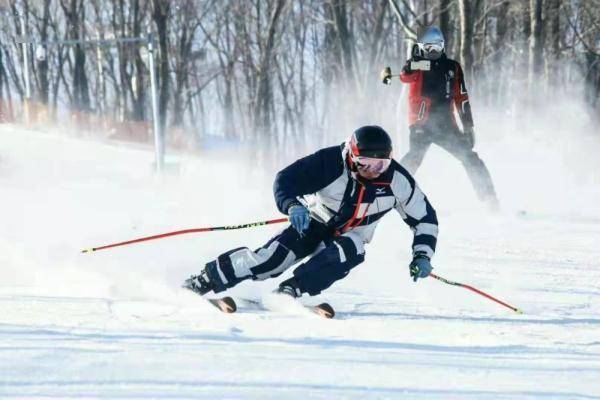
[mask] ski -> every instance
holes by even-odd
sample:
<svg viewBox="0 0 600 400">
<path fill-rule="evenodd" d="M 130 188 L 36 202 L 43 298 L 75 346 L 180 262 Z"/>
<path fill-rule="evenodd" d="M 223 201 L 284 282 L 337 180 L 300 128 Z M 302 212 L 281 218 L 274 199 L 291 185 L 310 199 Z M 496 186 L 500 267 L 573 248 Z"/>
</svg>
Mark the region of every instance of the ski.
<svg viewBox="0 0 600 400">
<path fill-rule="evenodd" d="M 206 299 L 206 300 L 215 307 L 224 313 L 233 313 L 237 311 L 237 306 L 234 300 L 230 297 L 227 296 L 225 297 L 210 299 L 212 298 Z"/>
<path fill-rule="evenodd" d="M 232 297 L 226 296 L 225 297 L 215 298 L 203 298 L 220 311 L 228 314 L 235 313 L 238 309 L 236 302 Z M 335 316 L 335 312 L 332 306 L 327 303 L 323 303 L 313 306 L 309 306 L 298 303 L 299 304 L 313 313 L 327 319 L 331 319 Z M 250 299 L 243 299 L 242 297 L 241 301 L 246 305 L 265 311 L 269 311 L 269 308 L 264 305 L 262 301 Z M 185 285 L 184 287 L 188 289 L 194 291 Z"/>
<path fill-rule="evenodd" d="M 217 298 L 206 298 L 202 296 L 209 292 L 204 285 L 207 282 L 199 276 L 192 276 L 184 282 L 182 286 L 183 288 L 191 291 L 198 295 L 207 301 L 216 308 L 225 313 L 233 313 L 237 311 L 237 306 L 235 302 L 232 298 L 228 296 Z M 198 278 L 201 278 L 199 281 Z"/>
<path fill-rule="evenodd" d="M 309 307 L 307 307 L 316 314 L 327 319 L 331 319 L 335 316 L 335 312 L 333 308 L 330 304 L 326 303 L 322 303 L 320 304 L 315 306 Z"/>
<path fill-rule="evenodd" d="M 331 305 L 327 303 L 322 303 L 314 306 L 299 304 L 303 307 L 315 314 L 321 317 L 328 319 L 332 319 L 335 315 L 335 311 Z M 264 305 L 262 301 L 258 300 L 250 299 L 239 299 L 245 304 L 263 311 L 272 311 Z"/>
</svg>

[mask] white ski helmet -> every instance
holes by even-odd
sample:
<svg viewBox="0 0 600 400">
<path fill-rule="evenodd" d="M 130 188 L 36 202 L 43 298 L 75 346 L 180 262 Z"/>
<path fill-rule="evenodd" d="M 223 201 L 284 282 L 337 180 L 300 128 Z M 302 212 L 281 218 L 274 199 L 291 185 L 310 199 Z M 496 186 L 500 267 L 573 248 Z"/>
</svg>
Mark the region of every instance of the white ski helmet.
<svg viewBox="0 0 600 400">
<path fill-rule="evenodd" d="M 424 58 L 431 60 L 436 60 L 440 58 L 445 48 L 445 44 L 444 37 L 441 31 L 438 27 L 431 26 L 422 34 L 418 41 L 418 45 L 422 53 Z"/>
</svg>

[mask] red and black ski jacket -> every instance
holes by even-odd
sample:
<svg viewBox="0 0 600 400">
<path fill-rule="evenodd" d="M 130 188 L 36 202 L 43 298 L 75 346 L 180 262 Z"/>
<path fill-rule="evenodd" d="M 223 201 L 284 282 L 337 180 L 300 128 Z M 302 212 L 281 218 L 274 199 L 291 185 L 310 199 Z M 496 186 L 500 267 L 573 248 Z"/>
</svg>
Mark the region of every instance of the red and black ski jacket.
<svg viewBox="0 0 600 400">
<path fill-rule="evenodd" d="M 455 106 L 464 128 L 473 128 L 473 121 L 463 71 L 458 61 L 448 59 L 444 53 L 438 60 L 430 60 L 430 71 L 416 70 L 410 70 L 410 61 L 419 61 L 424 59 L 420 57 L 415 57 L 407 62 L 400 75 L 400 81 L 410 84 L 409 95 L 409 126 L 420 126 L 443 125 L 449 122 L 456 126 L 456 122 L 453 111 Z"/>
</svg>

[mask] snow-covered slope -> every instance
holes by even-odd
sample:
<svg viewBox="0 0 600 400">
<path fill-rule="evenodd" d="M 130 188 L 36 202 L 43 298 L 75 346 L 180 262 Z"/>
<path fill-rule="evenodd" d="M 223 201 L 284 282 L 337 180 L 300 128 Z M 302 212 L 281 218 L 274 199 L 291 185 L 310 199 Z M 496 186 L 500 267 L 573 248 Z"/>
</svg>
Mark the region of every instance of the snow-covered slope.
<svg viewBox="0 0 600 400">
<path fill-rule="evenodd" d="M 82 140 L 3 126 L 0 133 L 0 397 L 54 397 L 260 399 L 409 399 L 600 398 L 600 166 L 592 143 L 567 146 L 557 140 L 542 140 L 543 134 L 508 140 L 501 134 L 478 146 L 495 179 L 503 206 L 501 215 L 487 215 L 475 198 L 460 164 L 434 147 L 416 177 L 438 211 L 441 231 L 434 271 L 444 277 L 473 285 L 525 310 L 521 316 L 470 292 L 429 279 L 413 283 L 408 276 L 411 233 L 396 214 L 385 218 L 367 252 L 367 261 L 317 299 L 306 299 L 306 303 L 328 300 L 339 311 L 336 320 L 326 320 L 287 307 L 267 312 L 242 307 L 239 314 L 223 315 L 178 285 L 218 253 L 238 245 L 259 246 L 281 226 L 183 236 L 81 255 L 83 248 L 184 228 L 236 224 L 278 217 L 271 195 L 272 171 L 255 170 L 250 161 L 235 162 L 222 153 L 199 158 L 175 157 L 180 173 L 161 177 L 152 175 L 152 150 Z M 274 288 L 278 281 L 241 284 L 231 295 L 260 298 Z"/>
</svg>

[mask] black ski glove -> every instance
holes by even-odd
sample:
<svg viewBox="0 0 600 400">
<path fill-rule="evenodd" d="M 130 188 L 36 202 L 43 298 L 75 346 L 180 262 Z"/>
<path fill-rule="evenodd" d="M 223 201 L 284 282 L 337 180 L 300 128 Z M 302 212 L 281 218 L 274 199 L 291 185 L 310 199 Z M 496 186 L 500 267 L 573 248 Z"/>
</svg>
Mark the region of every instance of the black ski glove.
<svg viewBox="0 0 600 400">
<path fill-rule="evenodd" d="M 414 43 L 411 49 L 411 60 L 412 60 L 417 57 L 421 57 L 422 59 L 423 55 L 422 52 L 418 44 Z"/>
<path fill-rule="evenodd" d="M 412 261 L 409 266 L 410 275 L 415 283 L 418 278 L 424 278 L 428 276 L 431 272 L 433 268 L 430 262 L 430 258 L 423 252 L 417 252 L 415 254 Z"/>
</svg>

